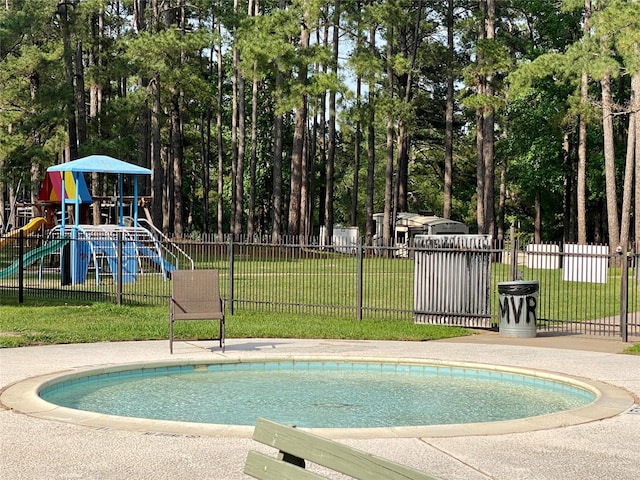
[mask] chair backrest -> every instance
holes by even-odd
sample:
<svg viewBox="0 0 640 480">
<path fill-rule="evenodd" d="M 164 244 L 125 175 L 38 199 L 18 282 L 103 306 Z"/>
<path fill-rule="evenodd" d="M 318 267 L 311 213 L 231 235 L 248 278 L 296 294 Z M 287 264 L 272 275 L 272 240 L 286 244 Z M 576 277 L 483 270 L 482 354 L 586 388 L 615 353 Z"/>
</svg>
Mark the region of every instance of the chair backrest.
<svg viewBox="0 0 640 480">
<path fill-rule="evenodd" d="M 224 313 L 219 287 L 219 277 L 218 270 L 177 270 L 172 272 L 172 301 L 174 305 L 174 320 L 207 319 L 223 318 Z"/>
</svg>

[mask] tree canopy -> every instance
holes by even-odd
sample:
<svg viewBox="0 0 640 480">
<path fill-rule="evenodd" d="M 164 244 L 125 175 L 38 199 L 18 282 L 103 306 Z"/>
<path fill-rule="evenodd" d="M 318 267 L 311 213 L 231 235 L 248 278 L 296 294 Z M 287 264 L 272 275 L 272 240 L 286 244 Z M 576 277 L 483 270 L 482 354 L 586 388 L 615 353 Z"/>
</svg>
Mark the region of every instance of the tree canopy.
<svg viewBox="0 0 640 480">
<path fill-rule="evenodd" d="M 310 237 L 326 224 L 329 238 L 334 225 L 358 225 L 366 242 L 373 242 L 373 213 L 384 213 L 384 243 L 390 243 L 393 219 L 400 211 L 429 212 L 468 223 L 474 229 L 502 241 L 513 224 L 536 241 L 599 242 L 615 247 L 639 242 L 640 110 L 640 2 L 619 0 L 475 0 L 331 0 L 5 0 L 0 16 L 0 202 L 34 201 L 47 166 L 99 152 L 150 168 L 154 173 L 144 188 L 152 199 L 151 210 L 155 225 L 171 235 L 219 234 Z M 91 180 L 92 195 L 109 196 L 112 186 L 95 174 Z M 7 224 L 7 209 L 0 209 L 0 223 Z"/>
</svg>

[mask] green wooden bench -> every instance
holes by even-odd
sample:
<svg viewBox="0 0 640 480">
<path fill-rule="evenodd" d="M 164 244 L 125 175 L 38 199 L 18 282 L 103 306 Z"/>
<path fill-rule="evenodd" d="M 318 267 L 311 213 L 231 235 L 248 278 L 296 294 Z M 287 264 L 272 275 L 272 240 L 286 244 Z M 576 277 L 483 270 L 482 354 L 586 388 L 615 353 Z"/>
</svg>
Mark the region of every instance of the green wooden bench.
<svg viewBox="0 0 640 480">
<path fill-rule="evenodd" d="M 437 480 L 437 478 L 416 470 L 301 430 L 259 418 L 252 436 L 254 440 L 279 450 L 277 458 L 254 451 L 250 451 L 245 464 L 244 473 L 260 480 L 317 480 L 326 478 L 321 475 L 304 469 L 307 461 L 346 475 L 358 480 Z"/>
</svg>

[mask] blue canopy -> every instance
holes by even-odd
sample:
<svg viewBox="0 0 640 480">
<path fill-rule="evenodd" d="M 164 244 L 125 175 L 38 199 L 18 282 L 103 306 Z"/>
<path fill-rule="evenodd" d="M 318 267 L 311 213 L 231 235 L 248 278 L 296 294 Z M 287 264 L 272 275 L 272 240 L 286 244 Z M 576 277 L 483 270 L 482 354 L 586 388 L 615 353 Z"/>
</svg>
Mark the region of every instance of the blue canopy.
<svg viewBox="0 0 640 480">
<path fill-rule="evenodd" d="M 104 155 L 92 155 L 68 162 L 50 167 L 46 171 L 90 172 L 120 174 L 145 175 L 151 175 L 151 170 L 146 168 L 135 165 Z"/>
</svg>

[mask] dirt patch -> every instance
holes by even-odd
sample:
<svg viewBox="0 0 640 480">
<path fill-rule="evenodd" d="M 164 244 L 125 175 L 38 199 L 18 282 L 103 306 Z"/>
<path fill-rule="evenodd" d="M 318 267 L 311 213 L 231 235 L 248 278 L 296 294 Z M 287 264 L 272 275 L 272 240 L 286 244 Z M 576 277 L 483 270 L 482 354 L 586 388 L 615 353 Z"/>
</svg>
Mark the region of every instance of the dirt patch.
<svg viewBox="0 0 640 480">
<path fill-rule="evenodd" d="M 0 337 L 20 337 L 24 335 L 24 334 L 20 332 L 6 331 L 0 331 Z"/>
</svg>

